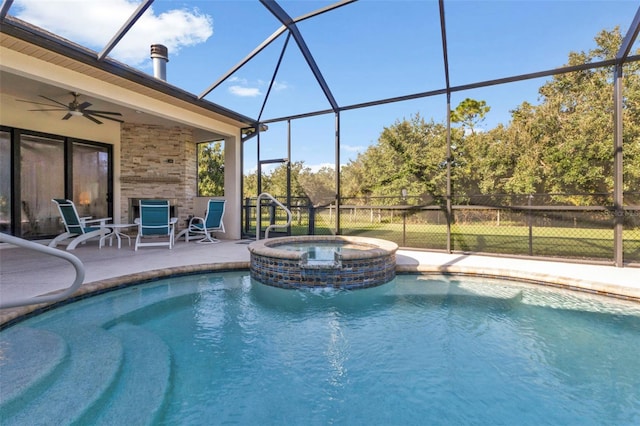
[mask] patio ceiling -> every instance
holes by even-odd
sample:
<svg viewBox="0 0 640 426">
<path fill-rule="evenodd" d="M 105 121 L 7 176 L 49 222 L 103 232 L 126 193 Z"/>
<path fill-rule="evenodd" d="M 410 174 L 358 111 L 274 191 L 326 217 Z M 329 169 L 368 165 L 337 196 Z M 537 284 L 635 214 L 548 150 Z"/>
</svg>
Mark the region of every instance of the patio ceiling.
<svg viewBox="0 0 640 426">
<path fill-rule="evenodd" d="M 243 15 L 213 17 L 223 40 L 226 21 L 235 22 L 238 28 L 235 37 L 244 39 L 222 58 L 219 53 L 223 47 L 206 41 L 203 52 L 198 63 L 183 63 L 192 56 L 181 54 L 172 56 L 168 74 L 178 71 L 183 78 L 176 84 L 161 82 L 145 73 L 149 65 L 131 65 L 112 59 L 111 55 L 146 14 L 152 13 L 152 6 L 166 7 L 166 2 L 140 1 L 136 9 L 100 48 L 66 40 L 63 35 L 53 34 L 15 18 L 12 13 L 20 14 L 20 1 L 4 0 L 0 9 L 1 32 L 30 43 L 38 43 L 43 50 L 52 49 L 86 65 L 86 72 L 102 73 L 105 79 L 118 78 L 133 85 L 166 101 L 167 96 L 240 122 L 265 121 L 345 110 L 449 93 L 508 82 L 547 76 L 562 69 L 566 55 L 538 62 L 534 61 L 541 50 L 521 43 L 518 34 L 503 34 L 502 39 L 512 39 L 506 43 L 486 38 L 480 27 L 496 26 L 498 34 L 505 23 L 491 21 L 497 8 L 511 8 L 514 21 L 530 6 L 527 2 L 494 2 L 469 3 L 448 1 L 381 2 L 346 0 L 335 2 L 268 1 L 240 2 L 232 10 Z M 616 59 L 623 62 L 639 43 L 640 9 L 632 2 L 601 2 L 601 9 L 594 8 L 594 13 L 603 14 L 612 9 L 623 8 L 629 11 L 627 22 L 610 21 L 619 27 L 625 39 Z M 21 98 L 33 99 L 40 95 L 59 97 L 70 90 L 8 74 L 3 69 L 0 81 L 2 92 Z M 265 83 L 260 95 L 248 101 L 229 96 L 229 84 L 236 76 L 251 74 Z M 315 87 L 315 98 L 303 100 L 295 95 L 290 101 L 276 99 L 274 92 L 278 82 L 286 79 L 290 85 Z M 139 114 L 133 109 L 105 100 L 91 98 L 95 108 L 114 109 L 123 113 L 126 121 L 156 124 L 165 120 Z M 377 37 L 392 38 L 414 50 L 414 58 L 396 57 L 393 51 L 374 50 L 368 39 Z M 363 18 L 370 19 L 372 26 L 386 22 L 388 26 L 378 26 L 369 34 L 349 33 L 349 22 Z M 479 10 L 477 29 L 461 28 L 458 19 L 466 10 Z M 398 61 L 397 75 L 380 76 L 372 65 L 377 61 Z M 466 63 L 463 56 L 475 57 L 470 52 L 480 47 L 490 66 Z M 570 38 L 574 25 L 587 26 L 587 22 L 571 22 L 572 16 L 566 16 L 565 27 L 557 35 L 557 39 Z M 188 71 L 194 68 L 209 68 L 212 83 L 190 77 Z M 341 69 L 327 67 L 333 63 L 322 43 L 337 42 L 329 52 L 340 59 Z M 461 72 L 460 66 L 475 68 L 475 82 Z M 422 14 L 419 25 L 412 26 L 409 15 Z M 538 23 L 537 30 L 558 31 L 549 24 Z M 186 1 L 187 7 L 205 7 L 203 2 Z M 583 50 L 588 43 L 577 43 L 575 51 Z M 550 6 L 538 2 L 533 10 Z M 592 38 L 603 28 L 593 27 Z M 247 46 L 248 55 L 236 47 Z M 270 107 L 287 103 L 289 107 Z M 407 23 L 406 28 L 401 27 L 403 18 Z M 496 44 L 477 45 L 483 41 Z M 367 88 L 358 91 L 358 84 Z M 266 28 L 275 30 L 265 34 Z M 361 62 L 362 69 L 354 69 Z"/>
</svg>

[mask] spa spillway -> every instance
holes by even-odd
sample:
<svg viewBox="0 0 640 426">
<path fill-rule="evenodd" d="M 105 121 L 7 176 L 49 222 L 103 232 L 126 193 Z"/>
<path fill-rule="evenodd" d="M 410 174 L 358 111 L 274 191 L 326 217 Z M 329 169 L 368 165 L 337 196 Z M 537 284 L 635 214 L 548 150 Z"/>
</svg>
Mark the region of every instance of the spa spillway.
<svg viewBox="0 0 640 426">
<path fill-rule="evenodd" d="M 384 240 L 371 238 L 339 236 L 296 236 L 275 238 L 257 241 L 250 244 L 249 249 L 251 255 L 250 270 L 252 278 L 264 284 L 284 288 L 325 288 L 356 289 L 377 286 L 388 282 L 395 278 L 395 273 L 397 244 Z"/>
</svg>

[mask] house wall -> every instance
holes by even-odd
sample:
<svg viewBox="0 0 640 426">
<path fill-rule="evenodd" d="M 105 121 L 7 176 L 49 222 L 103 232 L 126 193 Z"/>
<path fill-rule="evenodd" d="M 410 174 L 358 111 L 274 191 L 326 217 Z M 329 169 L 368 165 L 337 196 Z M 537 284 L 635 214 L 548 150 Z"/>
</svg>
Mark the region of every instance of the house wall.
<svg viewBox="0 0 640 426">
<path fill-rule="evenodd" d="M 242 169 L 242 142 L 239 132 L 236 137 L 229 137 L 225 138 L 225 152 L 224 156 L 225 166 L 224 177 L 225 181 L 224 186 L 224 197 L 227 201 L 225 208 L 224 223 L 226 232 L 224 237 L 219 235 L 218 238 L 240 239 L 242 227 L 242 189 L 241 185 Z"/>
<path fill-rule="evenodd" d="M 0 113 L 0 124 L 8 126 L 110 144 L 113 148 L 114 182 L 113 190 L 114 200 L 114 223 L 129 223 L 129 198 L 166 198 L 176 201 L 178 209 L 178 229 L 183 229 L 186 225 L 189 215 L 201 216 L 206 209 L 208 197 L 197 197 L 197 143 L 192 126 L 163 126 L 129 123 L 118 124 L 107 121 L 99 126 L 87 120 L 61 120 L 60 115 L 52 112 L 24 113 L 24 105 L 16 104 L 12 97 L 1 94 L 2 106 Z M 225 138 L 225 198 L 227 203 L 224 221 L 226 233 L 218 238 L 239 239 L 241 234 L 240 204 L 241 200 L 240 179 L 241 168 L 240 159 L 240 136 Z"/>
<path fill-rule="evenodd" d="M 184 229 L 187 225 L 189 216 L 203 216 L 206 211 L 208 197 L 197 197 L 197 143 L 190 128 L 179 126 L 167 127 L 151 125 L 124 123 L 121 130 L 121 145 L 119 173 L 114 176 L 115 183 L 119 183 L 120 223 L 128 223 L 132 220 L 130 216 L 130 198 L 158 198 L 169 199 L 177 208 L 176 217 L 178 217 L 177 230 Z M 225 139 L 225 194 L 223 198 L 227 200 L 224 219 L 226 233 L 217 235 L 221 239 L 239 239 L 241 226 L 240 211 L 240 146 L 239 138 L 229 137 Z"/>
<path fill-rule="evenodd" d="M 214 117 L 207 113 L 184 107 L 181 102 L 163 102 L 148 96 L 146 89 L 137 91 L 119 84 L 112 78 L 100 78 L 76 71 L 76 66 L 66 67 L 0 46 L 0 71 L 15 74 L 32 80 L 38 84 L 46 84 L 70 91 L 75 91 L 134 110 L 143 116 L 147 115 L 166 120 L 167 126 L 126 122 L 121 125 L 107 120 L 99 126 L 87 120 L 62 120 L 59 112 L 26 112 L 30 105 L 16 101 L 17 96 L 6 93 L 7 87 L 0 86 L 0 124 L 13 127 L 106 143 L 113 146 L 113 210 L 115 223 L 129 222 L 129 198 L 168 198 L 176 201 L 178 207 L 179 229 L 183 228 L 189 215 L 202 212 L 194 210 L 194 202 L 200 202 L 197 196 L 197 180 L 196 143 L 204 141 L 196 138 L 197 132 L 217 135 L 225 140 L 225 198 L 227 202 L 224 220 L 226 231 L 222 238 L 239 239 L 241 232 L 240 208 L 241 202 L 241 167 L 240 160 L 242 123 L 236 123 L 225 117 Z"/>
<path fill-rule="evenodd" d="M 89 141 L 105 143 L 111 145 L 113 150 L 113 159 L 114 175 L 118 175 L 120 168 L 120 124 L 106 119 L 101 126 L 81 117 L 65 120 L 61 119 L 63 115 L 60 111 L 34 112 L 25 110 L 32 108 L 28 104 L 17 102 L 15 97 L 1 93 L 0 98 L 0 125 L 49 134 L 75 138 Z M 121 208 L 119 200 L 119 186 L 116 179 L 113 189 L 114 202 L 113 207 L 114 212 L 119 212 Z"/>
<path fill-rule="evenodd" d="M 194 213 L 193 199 L 197 195 L 196 168 L 196 145 L 193 140 L 193 133 L 191 129 L 179 126 L 169 127 L 151 125 L 123 123 L 121 131 L 121 139 L 122 143 L 120 167 L 120 175 L 114 178 L 120 182 L 120 222 L 125 223 L 130 221 L 130 198 L 163 198 L 172 200 L 177 208 L 178 229 L 183 229 L 188 217 Z"/>
</svg>

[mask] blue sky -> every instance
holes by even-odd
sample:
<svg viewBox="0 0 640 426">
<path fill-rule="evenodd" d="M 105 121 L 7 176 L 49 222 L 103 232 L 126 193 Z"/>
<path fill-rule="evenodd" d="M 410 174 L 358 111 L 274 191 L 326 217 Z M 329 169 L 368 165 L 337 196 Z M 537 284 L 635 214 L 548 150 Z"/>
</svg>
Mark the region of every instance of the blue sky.
<svg viewBox="0 0 640 426">
<path fill-rule="evenodd" d="M 361 0 L 315 18 L 298 23 L 299 29 L 338 104 L 343 106 L 444 88 L 445 84 L 437 0 L 410 1 Z M 570 51 L 586 51 L 595 47 L 594 37 L 600 31 L 618 26 L 626 32 L 640 4 L 637 0 L 499 0 L 445 0 L 446 27 L 448 39 L 450 80 L 453 86 L 556 68 L 565 64 Z M 279 28 L 281 24 L 256 0 L 212 1 L 180 1 L 157 0 L 110 56 L 152 74 L 149 46 L 155 42 L 168 45 L 170 60 L 166 68 L 168 82 L 187 91 L 199 95 Z M 139 3 L 127 0 L 16 0 L 10 13 L 97 51 L 101 50 Z M 375 142 L 384 127 L 417 113 L 428 119 L 443 121 L 446 113 L 446 98 L 440 96 L 341 113 L 342 165 Z M 268 119 L 330 108 L 329 104 L 296 45 L 291 38 L 262 117 Z M 205 98 L 251 117 L 257 118 L 285 40 L 283 35 Z M 334 163 L 334 118 L 332 114 L 292 122 L 292 159 L 313 167 Z M 452 106 L 469 97 L 485 100 L 491 108 L 484 125 L 489 128 L 509 120 L 509 111 L 524 101 L 537 103 L 537 89 L 545 80 L 536 80 L 452 94 Z M 271 124 L 269 131 L 262 135 L 262 159 L 286 157 L 286 124 Z M 298 0 L 278 2 L 293 18 L 335 2 Z M 246 169 L 253 168 L 255 148 L 249 144 Z"/>
</svg>

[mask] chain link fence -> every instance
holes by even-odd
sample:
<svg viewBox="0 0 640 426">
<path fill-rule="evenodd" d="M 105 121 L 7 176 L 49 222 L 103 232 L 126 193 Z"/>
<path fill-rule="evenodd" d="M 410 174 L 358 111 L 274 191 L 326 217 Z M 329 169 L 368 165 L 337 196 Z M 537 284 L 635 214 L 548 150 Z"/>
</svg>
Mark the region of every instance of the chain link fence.
<svg viewBox="0 0 640 426">
<path fill-rule="evenodd" d="M 611 194 L 562 194 L 498 195 L 454 197 L 449 216 L 443 199 L 434 199 L 425 206 L 423 197 L 387 197 L 343 198 L 339 209 L 340 234 L 388 239 L 407 248 L 522 256 L 558 258 L 592 261 L 614 261 L 614 230 L 617 219 L 622 221 L 623 259 L 626 264 L 640 264 L 640 204 L 628 205 L 617 211 L 612 207 Z M 284 228 L 277 232 L 270 232 L 270 236 L 285 235 L 324 235 L 335 234 L 336 216 L 336 204 L 314 206 L 307 198 L 291 198 L 292 223 L 289 229 Z M 286 212 L 268 203 L 261 208 L 263 228 L 271 224 L 286 224 Z M 255 235 L 256 198 L 246 198 L 243 211 L 245 236 Z M 640 193 L 625 194 L 625 199 L 640 200 Z M 604 203 L 600 205 L 582 205 L 596 200 Z M 286 196 L 277 198 L 286 205 Z"/>
</svg>

